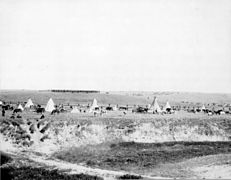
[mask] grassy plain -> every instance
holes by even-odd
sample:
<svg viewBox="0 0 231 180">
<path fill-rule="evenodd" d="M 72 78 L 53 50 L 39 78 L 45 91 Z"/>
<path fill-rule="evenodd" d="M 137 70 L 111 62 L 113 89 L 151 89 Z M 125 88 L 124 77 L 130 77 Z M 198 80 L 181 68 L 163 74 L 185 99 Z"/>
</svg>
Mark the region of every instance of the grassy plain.
<svg viewBox="0 0 231 180">
<path fill-rule="evenodd" d="M 198 102 L 198 105 L 215 103 L 218 104 L 231 104 L 231 94 L 215 94 L 195 93 L 163 92 L 144 92 L 140 93 L 122 92 L 110 92 L 107 95 L 106 92 L 98 93 L 57 93 L 46 91 L 12 90 L 0 90 L 0 101 L 10 101 L 15 103 L 22 102 L 26 102 L 30 97 L 34 103 L 41 104 L 45 105 L 49 99 L 49 98 L 53 98 L 54 102 L 58 104 L 86 104 L 91 103 L 95 97 L 100 105 L 106 105 L 110 104 L 117 105 L 117 104 L 122 105 L 127 105 L 133 106 L 134 104 L 139 105 L 144 105 L 151 104 L 154 96 L 158 97 L 159 103 L 161 105 L 165 105 L 166 101 L 168 101 L 173 105 L 196 105 Z"/>
</svg>

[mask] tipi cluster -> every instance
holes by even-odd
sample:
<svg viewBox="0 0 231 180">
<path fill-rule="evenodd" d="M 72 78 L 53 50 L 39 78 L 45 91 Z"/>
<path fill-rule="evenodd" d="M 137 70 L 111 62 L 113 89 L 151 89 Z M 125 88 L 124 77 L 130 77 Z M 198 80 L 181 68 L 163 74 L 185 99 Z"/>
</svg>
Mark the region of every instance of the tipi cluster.
<svg viewBox="0 0 231 180">
<path fill-rule="evenodd" d="M 34 106 L 34 104 L 31 99 L 30 97 L 27 102 L 24 107 L 23 107 L 21 103 L 18 105 L 17 109 L 19 109 L 23 111 L 25 109 L 26 109 L 30 108 Z M 50 98 L 46 105 L 45 110 L 45 111 L 50 112 L 52 112 L 55 108 L 55 104 L 52 99 L 53 98 Z"/>
<path fill-rule="evenodd" d="M 163 109 L 161 109 L 157 101 L 157 99 L 155 96 L 154 99 L 152 103 L 149 108 L 150 113 L 151 112 L 162 113 L 160 112 L 167 111 L 169 109 L 171 109 L 171 107 L 168 101 L 167 100 L 165 107 L 164 105 Z"/>
</svg>

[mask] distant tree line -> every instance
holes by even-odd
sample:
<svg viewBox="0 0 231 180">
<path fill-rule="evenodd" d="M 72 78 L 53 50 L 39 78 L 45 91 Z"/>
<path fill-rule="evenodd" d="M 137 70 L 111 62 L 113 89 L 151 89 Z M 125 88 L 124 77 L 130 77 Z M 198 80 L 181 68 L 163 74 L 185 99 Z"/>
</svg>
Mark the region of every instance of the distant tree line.
<svg viewBox="0 0 231 180">
<path fill-rule="evenodd" d="M 59 92 L 63 93 L 64 92 L 77 93 L 100 93 L 100 91 L 94 90 L 51 90 L 51 92 Z"/>
</svg>

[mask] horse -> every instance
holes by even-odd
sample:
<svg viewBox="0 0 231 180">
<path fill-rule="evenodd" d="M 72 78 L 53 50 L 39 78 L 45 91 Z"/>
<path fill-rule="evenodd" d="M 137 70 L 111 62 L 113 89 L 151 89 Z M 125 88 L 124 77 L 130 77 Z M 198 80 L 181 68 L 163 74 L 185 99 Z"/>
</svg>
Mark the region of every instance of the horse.
<svg viewBox="0 0 231 180">
<path fill-rule="evenodd" d="M 100 108 L 99 107 L 95 107 L 94 111 L 95 110 L 99 110 Z"/>
<path fill-rule="evenodd" d="M 105 110 L 112 111 L 113 111 L 113 107 L 109 106 L 105 108 L 107 109 Z"/>
<path fill-rule="evenodd" d="M 52 110 L 51 115 L 54 115 L 55 113 L 59 114 L 61 112 L 57 109 L 53 109 L 55 110 Z"/>
<path fill-rule="evenodd" d="M 187 109 L 187 112 L 192 113 L 196 113 L 196 110 L 194 109 Z"/>
<path fill-rule="evenodd" d="M 218 111 L 214 111 L 214 114 L 219 115 L 225 114 L 226 113 L 222 110 L 216 110 Z"/>
<path fill-rule="evenodd" d="M 45 108 L 38 107 L 35 112 L 40 113 L 44 113 L 45 112 Z"/>
<path fill-rule="evenodd" d="M 58 111 L 62 113 L 64 113 L 68 111 L 63 108 L 62 108 Z"/>
<path fill-rule="evenodd" d="M 13 106 L 12 106 L 8 104 L 9 105 L 2 105 L 2 109 L 7 110 L 13 110 L 14 109 Z"/>
<path fill-rule="evenodd" d="M 165 110 L 167 114 L 171 114 L 171 110 L 173 109 L 170 108 L 166 108 L 166 110 Z"/>
<path fill-rule="evenodd" d="M 13 112 L 14 113 L 22 112 L 22 110 L 17 108 L 18 109 L 14 109 Z"/>
<path fill-rule="evenodd" d="M 41 115 L 40 119 L 44 119 L 45 117 L 42 113 L 42 117 Z"/>
<path fill-rule="evenodd" d="M 140 113 L 147 113 L 148 112 L 148 108 L 139 107 L 135 109 L 134 108 L 133 112 Z"/>
<path fill-rule="evenodd" d="M 128 110 L 128 107 L 121 106 L 120 105 L 119 110 Z"/>
</svg>

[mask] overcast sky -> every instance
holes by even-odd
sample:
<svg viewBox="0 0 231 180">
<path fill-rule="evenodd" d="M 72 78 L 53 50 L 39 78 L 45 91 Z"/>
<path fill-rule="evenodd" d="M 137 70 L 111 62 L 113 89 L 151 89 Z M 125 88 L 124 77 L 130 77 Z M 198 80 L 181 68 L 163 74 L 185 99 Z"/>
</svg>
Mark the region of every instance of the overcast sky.
<svg viewBox="0 0 231 180">
<path fill-rule="evenodd" d="M 106 0 L 28 0 L 0 0 L 0 89 L 86 89 L 109 90 L 183 91 L 210 92 L 231 92 L 231 1 L 226 0 Z"/>
</svg>

